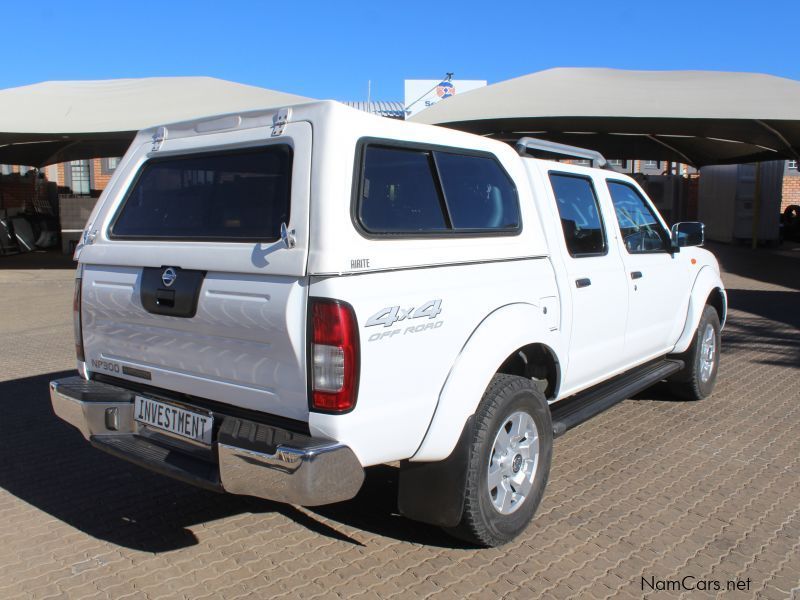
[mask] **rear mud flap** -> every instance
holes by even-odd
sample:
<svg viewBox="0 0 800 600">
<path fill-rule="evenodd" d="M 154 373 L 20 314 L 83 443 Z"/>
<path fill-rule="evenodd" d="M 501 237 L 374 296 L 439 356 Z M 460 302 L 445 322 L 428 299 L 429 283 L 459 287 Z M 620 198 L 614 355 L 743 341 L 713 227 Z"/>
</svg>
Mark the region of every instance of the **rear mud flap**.
<svg viewBox="0 0 800 600">
<path fill-rule="evenodd" d="M 401 462 L 399 482 L 398 505 L 400 513 L 410 519 L 444 527 L 454 527 L 460 523 L 463 512 L 468 460 L 474 429 L 474 415 L 471 415 L 465 424 L 455 448 L 445 460 L 433 462 L 413 462 L 406 460 Z"/>
</svg>

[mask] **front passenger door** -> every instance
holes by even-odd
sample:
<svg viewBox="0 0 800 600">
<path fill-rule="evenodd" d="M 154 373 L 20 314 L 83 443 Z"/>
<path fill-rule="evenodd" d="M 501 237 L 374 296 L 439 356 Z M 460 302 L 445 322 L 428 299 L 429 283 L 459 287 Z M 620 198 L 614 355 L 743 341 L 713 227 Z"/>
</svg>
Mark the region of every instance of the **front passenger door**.
<svg viewBox="0 0 800 600">
<path fill-rule="evenodd" d="M 674 345 L 685 321 L 689 296 L 689 268 L 679 253 L 672 252 L 670 235 L 654 209 L 640 191 L 627 181 L 608 179 L 607 184 L 614 208 L 622 242 L 619 249 L 625 266 L 628 289 L 628 317 L 625 339 L 625 353 L 630 362 L 640 362 L 668 352 Z"/>
</svg>

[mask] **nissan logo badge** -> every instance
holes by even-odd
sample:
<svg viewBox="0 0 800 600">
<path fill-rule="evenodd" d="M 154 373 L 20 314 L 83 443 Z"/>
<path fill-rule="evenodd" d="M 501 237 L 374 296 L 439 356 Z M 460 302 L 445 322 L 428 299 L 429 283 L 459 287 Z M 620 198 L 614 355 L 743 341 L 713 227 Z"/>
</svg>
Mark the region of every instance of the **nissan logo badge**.
<svg viewBox="0 0 800 600">
<path fill-rule="evenodd" d="M 170 266 L 163 271 L 161 279 L 165 286 L 170 287 L 174 283 L 177 278 L 177 273 L 175 269 Z"/>
</svg>

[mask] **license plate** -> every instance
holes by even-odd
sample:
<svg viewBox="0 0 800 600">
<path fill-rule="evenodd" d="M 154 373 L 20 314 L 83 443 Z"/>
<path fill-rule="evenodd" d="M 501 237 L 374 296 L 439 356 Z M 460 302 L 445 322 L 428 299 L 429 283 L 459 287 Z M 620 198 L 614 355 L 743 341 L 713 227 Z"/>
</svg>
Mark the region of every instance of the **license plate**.
<svg viewBox="0 0 800 600">
<path fill-rule="evenodd" d="M 146 425 L 206 444 L 211 445 L 213 419 L 211 415 L 194 412 L 177 406 L 141 396 L 135 396 L 135 420 Z"/>
</svg>

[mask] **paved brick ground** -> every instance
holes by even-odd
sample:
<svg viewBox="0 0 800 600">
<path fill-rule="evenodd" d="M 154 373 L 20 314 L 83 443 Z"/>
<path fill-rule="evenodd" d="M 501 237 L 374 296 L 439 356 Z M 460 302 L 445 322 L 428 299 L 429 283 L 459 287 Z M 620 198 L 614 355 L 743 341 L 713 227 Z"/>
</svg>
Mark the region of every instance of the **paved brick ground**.
<svg viewBox="0 0 800 600">
<path fill-rule="evenodd" d="M 800 599 L 800 252 L 770 252 L 718 247 L 730 296 L 731 310 L 717 392 L 703 403 L 674 402 L 664 390 L 657 387 L 623 403 L 557 440 L 550 483 L 536 520 L 519 540 L 502 549 L 478 550 L 463 547 L 433 528 L 409 522 L 395 514 L 396 471 L 388 467 L 373 469 L 361 494 L 350 503 L 314 510 L 204 492 L 149 473 L 94 450 L 73 430 L 53 417 L 47 395 L 47 381 L 72 369 L 71 270 L 35 270 L 37 257 L 0 261 L 0 598 L 239 598 L 532 598 L 704 598 L 716 593 L 643 592 L 642 578 L 741 581 L 748 591 L 718 593 L 719 598 L 790 598 Z"/>
</svg>

